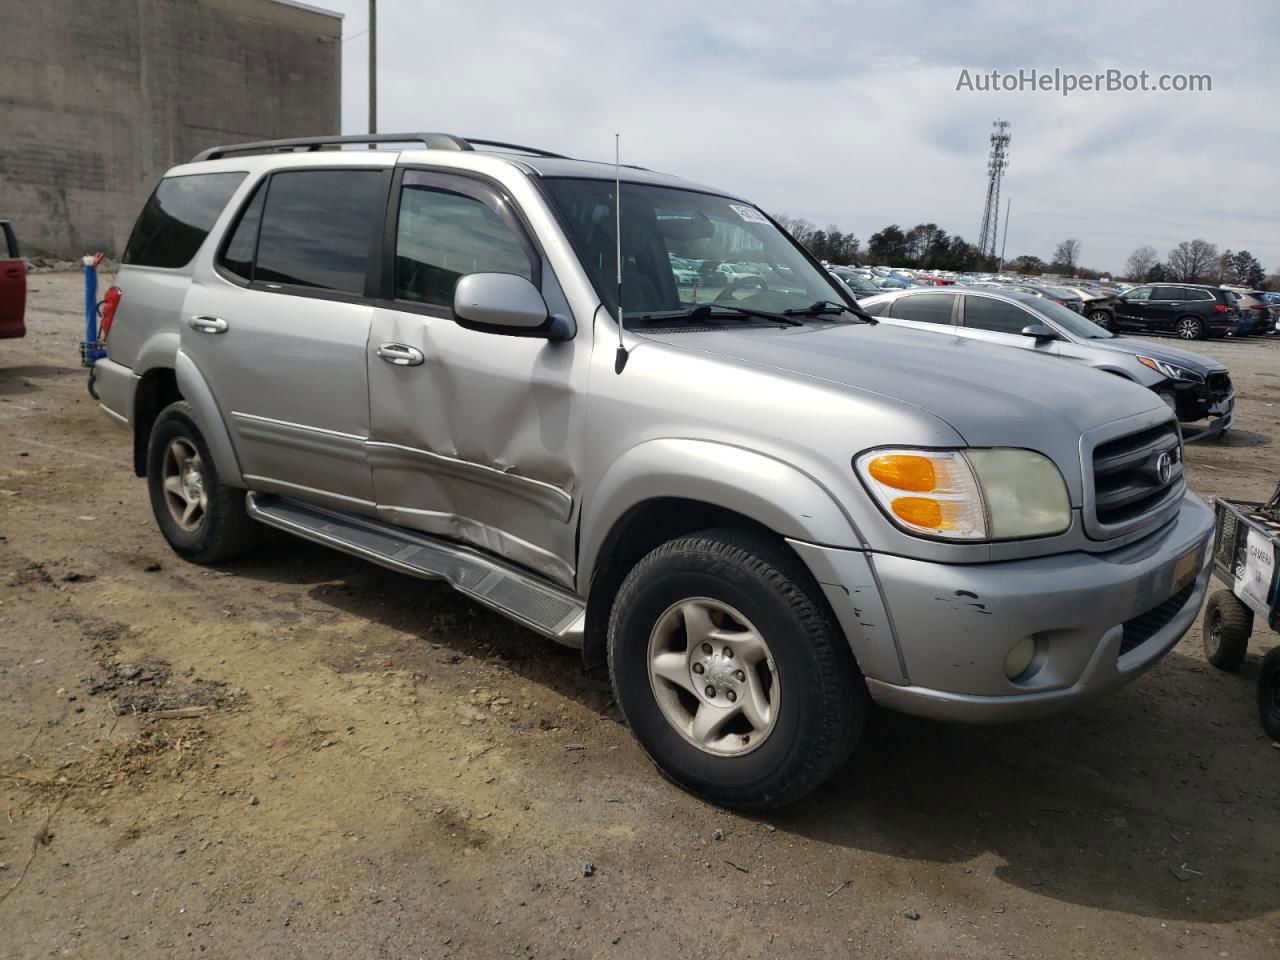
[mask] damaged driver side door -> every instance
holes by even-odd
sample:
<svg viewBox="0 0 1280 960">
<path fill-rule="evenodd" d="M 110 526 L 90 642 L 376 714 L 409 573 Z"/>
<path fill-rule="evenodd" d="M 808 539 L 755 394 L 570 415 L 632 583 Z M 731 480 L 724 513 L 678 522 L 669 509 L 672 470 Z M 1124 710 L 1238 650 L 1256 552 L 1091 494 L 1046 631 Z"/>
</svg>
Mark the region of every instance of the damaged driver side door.
<svg viewBox="0 0 1280 960">
<path fill-rule="evenodd" d="M 459 278 L 472 273 L 509 273 L 531 281 L 554 310 L 565 301 L 550 269 L 513 202 L 496 183 L 452 173 L 405 168 L 394 180 L 383 242 L 383 296 L 374 310 L 367 354 L 370 402 L 369 456 L 379 517 L 391 523 L 474 545 L 571 586 L 583 415 L 581 396 L 574 393 L 575 372 L 584 376 L 589 347 L 583 334 L 565 342 L 465 328 L 453 316 L 453 294 Z"/>
</svg>

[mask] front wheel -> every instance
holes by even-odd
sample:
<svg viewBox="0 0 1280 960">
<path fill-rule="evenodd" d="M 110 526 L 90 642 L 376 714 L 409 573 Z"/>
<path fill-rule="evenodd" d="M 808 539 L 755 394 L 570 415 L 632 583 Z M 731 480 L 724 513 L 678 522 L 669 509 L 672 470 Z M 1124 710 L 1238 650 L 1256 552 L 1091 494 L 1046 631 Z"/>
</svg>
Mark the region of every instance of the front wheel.
<svg viewBox="0 0 1280 960">
<path fill-rule="evenodd" d="M 1176 328 L 1177 336 L 1182 339 L 1187 340 L 1200 339 L 1204 337 L 1205 329 L 1202 321 L 1195 317 L 1182 317 L 1177 323 Z"/>
<path fill-rule="evenodd" d="M 149 440 L 147 458 L 148 487 L 154 515 L 162 533 L 175 552 L 195 563 L 212 563 L 232 559 L 245 553 L 253 546 L 259 527 L 246 513 L 245 491 L 221 484 L 214 462 L 188 403 L 181 401 L 168 405 L 156 419 Z"/>
<path fill-rule="evenodd" d="M 1089 315 L 1089 319 L 1096 325 L 1105 329 L 1110 329 L 1112 325 L 1112 316 L 1108 311 L 1102 310 L 1096 310 Z"/>
<path fill-rule="evenodd" d="M 1246 655 L 1253 624 L 1253 612 L 1229 590 L 1221 589 L 1214 592 L 1207 601 L 1203 620 L 1202 635 L 1206 659 L 1214 666 L 1228 672 L 1236 670 Z"/>
<path fill-rule="evenodd" d="M 717 804 L 748 810 L 771 809 L 797 800 L 826 780 L 849 757 L 865 725 L 871 701 L 848 645 L 832 623 L 827 607 L 806 569 L 781 544 L 762 536 L 726 527 L 667 542 L 644 557 L 624 580 L 610 617 L 609 665 L 617 702 L 638 741 L 663 774 L 682 787 Z"/>
</svg>

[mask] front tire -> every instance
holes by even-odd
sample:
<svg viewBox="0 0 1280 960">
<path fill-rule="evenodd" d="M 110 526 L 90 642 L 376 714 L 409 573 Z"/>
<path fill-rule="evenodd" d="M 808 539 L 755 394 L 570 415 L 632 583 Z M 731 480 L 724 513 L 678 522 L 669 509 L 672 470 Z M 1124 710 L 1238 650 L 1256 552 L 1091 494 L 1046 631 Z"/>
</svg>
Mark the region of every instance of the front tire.
<svg viewBox="0 0 1280 960">
<path fill-rule="evenodd" d="M 1108 311 L 1102 310 L 1096 310 L 1089 315 L 1089 319 L 1098 326 L 1109 330 L 1112 325 L 1112 316 Z"/>
<path fill-rule="evenodd" d="M 849 756 L 863 732 L 871 700 L 851 652 L 807 571 L 783 546 L 767 537 L 726 527 L 666 542 L 641 560 L 623 582 L 609 620 L 609 666 L 617 701 L 637 740 L 664 775 L 683 788 L 716 804 L 748 810 L 768 810 L 797 800 L 829 778 Z"/>
<path fill-rule="evenodd" d="M 1253 612 L 1228 589 L 1220 589 L 1213 593 L 1206 604 L 1202 628 L 1202 637 L 1206 658 L 1215 667 L 1228 672 L 1237 670 L 1246 655 L 1253 624 Z"/>
<path fill-rule="evenodd" d="M 1179 319 L 1176 325 L 1177 336 L 1182 339 L 1187 340 L 1202 339 L 1205 335 L 1205 328 L 1201 320 L 1195 317 L 1184 317 Z"/>
<path fill-rule="evenodd" d="M 219 480 L 216 466 L 188 403 L 181 401 L 168 405 L 157 417 L 149 439 L 147 457 L 147 478 L 152 509 L 161 532 L 176 553 L 196 563 L 213 563 L 233 559 L 244 554 L 254 545 L 259 528 L 247 514 L 244 490 L 223 485 Z"/>
</svg>

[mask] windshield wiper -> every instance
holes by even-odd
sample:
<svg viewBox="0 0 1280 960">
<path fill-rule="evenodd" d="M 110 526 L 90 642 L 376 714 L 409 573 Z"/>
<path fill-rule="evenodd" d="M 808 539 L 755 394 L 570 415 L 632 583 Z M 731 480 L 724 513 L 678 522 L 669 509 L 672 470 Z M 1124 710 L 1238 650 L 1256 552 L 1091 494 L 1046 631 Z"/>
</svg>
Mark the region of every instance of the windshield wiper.
<svg viewBox="0 0 1280 960">
<path fill-rule="evenodd" d="M 828 300 L 822 300 L 802 309 L 788 309 L 783 312 L 789 316 L 817 316 L 833 313 L 848 313 L 873 324 L 878 323 L 877 319 L 859 307 Z"/>
<path fill-rule="evenodd" d="M 643 323 L 650 325 L 666 322 L 688 320 L 702 321 L 717 316 L 717 311 L 725 311 L 745 317 L 751 317 L 792 326 L 803 326 L 802 322 L 788 315 L 791 311 L 781 314 L 727 304 L 703 304 L 682 313 L 654 314 L 645 314 L 640 318 Z"/>
</svg>

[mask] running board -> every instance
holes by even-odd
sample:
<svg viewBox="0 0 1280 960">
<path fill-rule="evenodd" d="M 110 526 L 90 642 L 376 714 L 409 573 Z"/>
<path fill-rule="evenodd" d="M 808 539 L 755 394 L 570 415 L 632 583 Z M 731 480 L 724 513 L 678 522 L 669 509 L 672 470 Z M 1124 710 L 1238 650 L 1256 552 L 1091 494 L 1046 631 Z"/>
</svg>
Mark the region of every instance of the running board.
<svg viewBox="0 0 1280 960">
<path fill-rule="evenodd" d="M 533 630 L 566 645 L 582 648 L 586 604 L 572 593 L 480 551 L 419 533 L 276 496 L 249 492 L 246 501 L 248 512 L 255 520 L 303 538 L 360 557 L 396 571 L 427 579 L 443 579 L 456 589 Z"/>
</svg>

